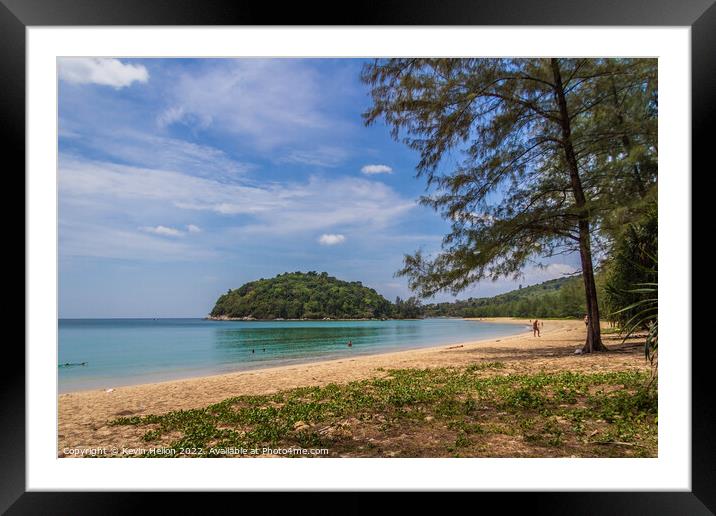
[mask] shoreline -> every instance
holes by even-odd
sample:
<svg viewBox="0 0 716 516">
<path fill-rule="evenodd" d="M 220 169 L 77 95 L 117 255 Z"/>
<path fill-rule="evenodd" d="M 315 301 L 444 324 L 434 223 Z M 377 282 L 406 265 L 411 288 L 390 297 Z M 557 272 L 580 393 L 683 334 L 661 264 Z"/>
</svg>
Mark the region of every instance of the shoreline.
<svg viewBox="0 0 716 516">
<path fill-rule="evenodd" d="M 274 361 L 276 365 L 260 364 L 254 367 L 248 367 L 231 371 L 218 372 L 209 370 L 186 376 L 174 376 L 170 371 L 156 376 L 166 378 L 153 381 L 140 381 L 136 383 L 118 383 L 113 385 L 108 381 L 106 385 L 100 387 L 96 386 L 61 391 L 58 384 L 58 395 L 76 394 L 88 392 L 104 392 L 108 389 L 116 390 L 131 387 L 137 387 L 200 379 L 245 373 L 252 373 L 283 368 L 298 367 L 312 364 L 327 363 L 350 359 L 356 359 L 423 350 L 427 351 L 441 349 L 447 346 L 461 346 L 467 344 L 474 344 L 493 341 L 499 337 L 489 337 L 478 340 L 459 341 L 453 343 L 429 344 L 422 346 L 399 349 L 391 349 L 371 351 L 361 353 L 359 352 L 352 356 L 341 356 L 329 358 L 307 359 L 298 358 L 292 359 L 278 359 Z M 439 319 L 454 319 L 479 322 L 521 325 L 528 321 L 514 318 L 446 318 Z M 277 322 L 305 321 L 326 322 L 336 322 L 340 320 L 286 320 Z M 275 322 L 273 321 L 255 319 L 241 322 Z M 500 338 L 507 339 L 521 334 L 517 333 Z M 230 321 L 227 319 L 215 319 L 219 321 Z M 358 319 L 340 321 L 358 321 Z M 398 320 L 409 320 L 407 319 L 394 319 Z M 379 321 L 377 318 L 372 321 Z"/>
<path fill-rule="evenodd" d="M 119 387 L 109 392 L 102 390 L 77 391 L 58 395 L 58 452 L 66 448 L 91 446 L 142 445 L 141 435 L 135 428 L 109 426 L 109 421 L 121 416 L 138 416 L 201 408 L 235 396 L 269 394 L 301 387 L 341 384 L 389 375 L 389 369 L 419 369 L 443 367 L 462 367 L 477 363 L 500 362 L 504 365 L 499 374 L 521 374 L 545 371 L 604 371 L 644 369 L 643 351 L 633 346 L 619 344 L 621 339 L 614 336 L 605 340 L 612 352 L 589 355 L 575 355 L 574 350 L 583 344 L 584 327 L 582 320 L 545 320 L 541 338 L 533 337 L 531 330 L 504 337 L 378 354 L 356 356 L 296 365 L 289 365 L 186 379 Z M 485 322 L 501 322 L 527 325 L 528 319 L 481 318 Z"/>
<path fill-rule="evenodd" d="M 320 318 L 279 318 L 267 319 L 255 318 L 251 316 L 238 317 L 218 316 L 209 316 L 199 318 L 202 320 L 240 322 L 344 322 L 367 321 L 413 321 L 427 319 L 462 319 L 471 320 L 474 318 L 452 317 L 445 316 L 435 317 L 409 318 L 404 318 L 400 319 L 396 318 Z"/>
</svg>

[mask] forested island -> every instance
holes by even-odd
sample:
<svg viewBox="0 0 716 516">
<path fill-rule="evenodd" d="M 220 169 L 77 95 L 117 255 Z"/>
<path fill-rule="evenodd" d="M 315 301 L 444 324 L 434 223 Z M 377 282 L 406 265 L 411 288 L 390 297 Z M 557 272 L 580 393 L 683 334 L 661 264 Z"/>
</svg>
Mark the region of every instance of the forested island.
<svg viewBox="0 0 716 516">
<path fill-rule="evenodd" d="M 280 274 L 274 278 L 257 280 L 245 284 L 237 289 L 230 290 L 219 298 L 210 314 L 211 318 L 224 319 L 371 319 L 391 318 L 395 316 L 393 304 L 374 290 L 365 286 L 360 282 L 349 282 L 340 280 L 323 272 L 310 271 L 306 273 L 298 272 Z"/>
</svg>

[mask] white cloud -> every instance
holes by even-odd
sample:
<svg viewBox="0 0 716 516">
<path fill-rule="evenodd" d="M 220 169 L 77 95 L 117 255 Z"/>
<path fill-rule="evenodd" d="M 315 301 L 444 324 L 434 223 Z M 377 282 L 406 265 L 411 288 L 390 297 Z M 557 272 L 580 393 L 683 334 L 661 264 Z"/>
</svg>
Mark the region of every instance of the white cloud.
<svg viewBox="0 0 716 516">
<path fill-rule="evenodd" d="M 542 268 L 535 268 L 534 271 L 537 280 L 540 275 L 545 278 L 542 282 L 556 277 L 573 275 L 577 272 L 577 268 L 571 265 L 563 263 L 552 263 Z"/>
<path fill-rule="evenodd" d="M 67 222 L 94 220 L 97 232 L 102 224 L 120 231 L 136 231 L 137 226 L 143 228 L 144 237 L 167 242 L 168 238 L 192 233 L 188 225 L 179 226 L 177 221 L 187 220 L 187 210 L 209 212 L 227 217 L 220 231 L 212 231 L 201 245 L 224 249 L 232 247 L 242 238 L 259 239 L 306 237 L 311 234 L 334 234 L 336 229 L 375 233 L 402 220 L 406 214 L 417 206 L 414 200 L 404 198 L 384 183 L 361 178 L 312 176 L 306 181 L 259 185 L 243 184 L 241 178 L 229 183 L 210 178 L 198 177 L 178 172 L 80 159 L 61 153 L 59 172 L 60 213 Z M 162 228 L 141 224 L 147 220 L 163 220 Z M 104 235 L 89 236 L 85 230 L 81 238 L 103 242 Z M 182 241 L 188 246 L 200 244 L 185 237 Z M 147 245 L 153 247 L 154 243 L 146 241 Z M 122 258 L 128 253 L 121 251 Z"/>
<path fill-rule="evenodd" d="M 182 236 L 186 233 L 178 229 L 172 227 L 161 225 L 155 226 L 145 226 L 138 228 L 144 232 L 151 233 L 156 235 L 165 236 L 170 236 L 174 237 L 178 236 Z M 189 224 L 185 226 L 187 233 L 194 234 L 198 233 L 202 231 L 200 227 L 193 224 Z"/>
<path fill-rule="evenodd" d="M 388 174 L 392 173 L 392 168 L 386 165 L 380 164 L 370 164 L 362 167 L 361 170 L 362 173 L 367 175 L 384 174 Z"/>
<path fill-rule="evenodd" d="M 117 59 L 109 58 L 61 58 L 58 62 L 59 78 L 64 81 L 76 84 L 95 84 L 111 86 L 118 89 L 129 86 L 134 82 L 146 83 L 150 75 L 143 65 L 125 64 Z"/>
<path fill-rule="evenodd" d="M 99 151 L 123 162 L 151 169 L 169 170 L 226 181 L 231 181 L 255 167 L 251 164 L 234 160 L 223 151 L 212 146 L 197 144 L 179 139 L 152 135 L 140 132 L 123 130 L 114 130 L 108 133 L 95 132 L 84 137 L 84 142 Z"/>
<path fill-rule="evenodd" d="M 213 118 L 210 114 L 192 112 L 188 111 L 182 106 L 171 106 L 160 113 L 156 118 L 156 122 L 159 127 L 163 129 L 174 124 L 181 124 L 194 129 L 204 130 L 211 126 Z"/>
<path fill-rule="evenodd" d="M 184 233 L 174 228 L 168 227 L 161 225 L 150 227 L 145 226 L 140 228 L 141 230 L 146 232 L 164 236 L 180 236 Z"/>
<path fill-rule="evenodd" d="M 326 87 L 325 82 L 336 78 L 321 76 L 315 68 L 300 60 L 290 59 L 224 59 L 220 60 L 207 60 L 199 72 L 181 75 L 167 94 L 168 105 L 157 121 L 160 126 L 182 123 L 202 129 L 210 127 L 249 138 L 253 145 L 266 149 L 291 142 L 306 141 L 307 134 L 322 131 L 327 134 L 335 134 L 340 125 L 330 114 L 326 99 L 321 93 Z"/>
<path fill-rule="evenodd" d="M 344 150 L 340 148 L 327 146 L 319 146 L 318 148 L 310 150 L 293 150 L 286 156 L 278 159 L 278 163 L 296 163 L 324 167 L 334 167 L 339 165 L 347 157 L 348 153 Z"/>
<path fill-rule="evenodd" d="M 317 241 L 322 245 L 331 246 L 343 243 L 345 240 L 345 236 L 341 234 L 323 234 Z"/>
<path fill-rule="evenodd" d="M 66 214 L 60 220 L 59 232 L 61 256 L 87 256 L 103 258 L 111 258 L 127 260 L 140 260 L 152 262 L 180 261 L 209 259 L 215 257 L 215 253 L 209 249 L 205 249 L 190 245 L 187 240 L 163 238 L 150 233 L 127 230 L 112 227 L 105 222 L 100 221 L 84 222 L 78 217 L 68 217 L 67 208 L 61 211 Z"/>
<path fill-rule="evenodd" d="M 163 111 L 157 118 L 157 124 L 161 127 L 165 127 L 173 124 L 182 120 L 185 115 L 184 107 L 178 106 L 172 106 Z"/>
<path fill-rule="evenodd" d="M 362 179 L 346 177 L 329 179 L 312 176 L 307 183 L 269 184 L 265 186 L 248 186 L 236 183 L 228 184 L 176 172 L 141 168 L 115 164 L 77 160 L 62 156 L 60 166 L 60 193 L 67 199 L 83 200 L 88 199 L 100 200 L 105 197 L 147 203 L 151 206 L 161 203 L 184 209 L 213 212 L 224 215 L 246 215 L 255 218 L 263 231 L 268 229 L 289 232 L 303 229 L 307 231 L 352 223 L 365 225 L 389 223 L 415 206 L 415 201 L 402 198 L 386 184 Z"/>
</svg>

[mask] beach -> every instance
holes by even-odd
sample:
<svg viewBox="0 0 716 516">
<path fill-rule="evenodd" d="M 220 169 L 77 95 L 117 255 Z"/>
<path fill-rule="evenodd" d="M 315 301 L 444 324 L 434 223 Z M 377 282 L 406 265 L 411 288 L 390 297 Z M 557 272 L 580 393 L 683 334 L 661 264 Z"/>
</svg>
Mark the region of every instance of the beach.
<svg viewBox="0 0 716 516">
<path fill-rule="evenodd" d="M 58 453 L 60 457 L 68 456 L 63 450 L 96 447 L 131 447 L 147 445 L 142 440 L 143 431 L 133 426 L 109 426 L 114 418 L 166 413 L 170 411 L 200 408 L 235 396 L 268 394 L 300 387 L 340 384 L 388 375 L 390 369 L 417 369 L 447 367 L 464 367 L 475 364 L 500 362 L 505 365 L 498 374 L 515 374 L 570 371 L 577 372 L 644 371 L 648 369 L 641 347 L 635 344 L 622 344 L 619 336 L 605 335 L 604 340 L 611 352 L 577 356 L 574 349 L 581 348 L 586 333 L 582 320 L 545 320 L 541 337 L 533 337 L 528 320 L 501 318 L 481 318 L 487 322 L 506 322 L 524 326 L 526 331 L 508 337 L 372 355 L 263 369 L 165 382 L 61 394 L 58 398 Z"/>
</svg>

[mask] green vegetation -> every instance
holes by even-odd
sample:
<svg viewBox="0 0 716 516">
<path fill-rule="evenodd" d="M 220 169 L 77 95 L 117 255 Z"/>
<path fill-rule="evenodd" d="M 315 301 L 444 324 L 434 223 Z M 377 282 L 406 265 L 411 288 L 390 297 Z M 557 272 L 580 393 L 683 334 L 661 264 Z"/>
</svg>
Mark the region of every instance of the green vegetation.
<svg viewBox="0 0 716 516">
<path fill-rule="evenodd" d="M 385 318 L 406 319 L 429 317 L 522 317 L 557 318 L 582 318 L 585 312 L 584 287 L 578 277 L 559 278 L 487 298 L 478 298 L 423 305 L 415 296 L 407 299 L 397 298 L 392 304 L 372 289 L 362 286 L 360 282 L 348 283 L 322 273 L 283 273 L 272 279 L 263 279 L 245 284 L 241 288 L 229 291 L 220 297 L 211 313 L 213 317 L 272 319 L 325 319 Z"/>
<path fill-rule="evenodd" d="M 423 307 L 417 298 L 413 297 L 403 300 L 399 297 L 397 297 L 393 306 L 393 317 L 400 319 L 414 319 L 424 317 L 424 311 Z"/>
<path fill-rule="evenodd" d="M 342 385 L 299 388 L 271 395 L 235 397 L 201 409 L 170 412 L 166 414 L 117 418 L 110 425 L 133 425 L 145 429 L 144 440 L 148 445 L 170 447 L 179 456 L 187 449 L 190 456 L 219 457 L 221 449 L 290 448 L 328 448 L 330 456 L 657 456 L 657 405 L 655 389 L 645 390 L 643 386 L 648 373 L 639 372 L 505 374 L 503 362 L 479 362 L 465 368 L 407 369 L 383 371 L 386 376 Z"/>
<path fill-rule="evenodd" d="M 423 313 L 428 317 L 444 316 L 459 317 L 514 317 L 537 318 L 583 318 L 585 313 L 584 286 L 579 277 L 569 277 L 550 280 L 539 284 L 526 287 L 488 298 L 470 298 L 466 300 L 425 305 Z"/>
<path fill-rule="evenodd" d="M 658 266 L 657 262 L 658 238 L 657 204 L 655 200 L 645 205 L 646 209 L 639 221 L 627 225 L 618 238 L 610 261 L 606 269 L 605 294 L 606 305 L 611 312 L 610 318 L 616 321 L 626 338 L 639 331 L 646 331 L 645 355 L 653 362 L 658 348 Z"/>
<path fill-rule="evenodd" d="M 578 277 L 559 278 L 487 298 L 472 298 L 450 302 L 423 304 L 415 297 L 405 299 L 397 298 L 393 304 L 373 290 L 363 286 L 358 282 L 348 283 L 322 273 L 296 273 L 284 273 L 272 279 L 263 279 L 248 283 L 238 289 L 231 290 L 220 297 L 211 313 L 213 317 L 272 319 L 325 319 L 385 318 L 406 319 L 429 317 L 500 317 L 581 318 L 585 315 L 584 286 Z M 598 283 L 601 289 L 601 275 L 597 275 Z"/>
<path fill-rule="evenodd" d="M 640 292 L 634 292 L 635 286 L 641 284 L 657 282 L 656 258 L 658 253 L 658 217 L 656 201 L 648 205 L 646 212 L 637 222 L 628 224 L 618 237 L 606 269 L 605 294 L 605 302 L 607 310 L 615 314 L 611 316 L 623 326 L 639 311 L 637 309 L 623 310 L 628 306 L 639 302 L 643 297 Z"/>
<path fill-rule="evenodd" d="M 362 80 L 371 87 L 372 104 L 363 114 L 366 125 L 382 119 L 391 129 L 393 137 L 418 152 L 417 175 L 427 178 L 428 194 L 421 199 L 452 225 L 439 253 L 429 256 L 419 252 L 404 257 L 404 267 L 398 272 L 421 297 L 428 298 L 441 291 L 456 293 L 481 280 L 512 276 L 533 259 L 563 253 L 580 253 L 585 312 L 590 315 L 583 352 L 603 351 L 598 294 L 592 248 L 594 242 L 609 244 L 613 231 L 629 220 L 633 206 L 652 194 L 657 184 L 657 96 L 657 63 L 656 59 L 537 58 L 495 59 L 393 58 L 376 60 L 364 66 Z"/>
<path fill-rule="evenodd" d="M 337 319 L 388 318 L 393 316 L 392 304 L 374 290 L 364 286 L 359 282 L 348 282 L 339 280 L 324 272 L 320 273 L 312 271 L 307 273 L 298 272 L 281 274 L 271 279 L 262 279 L 247 283 L 235 290 L 230 290 L 219 298 L 210 315 L 216 317 L 270 319 Z"/>
</svg>

